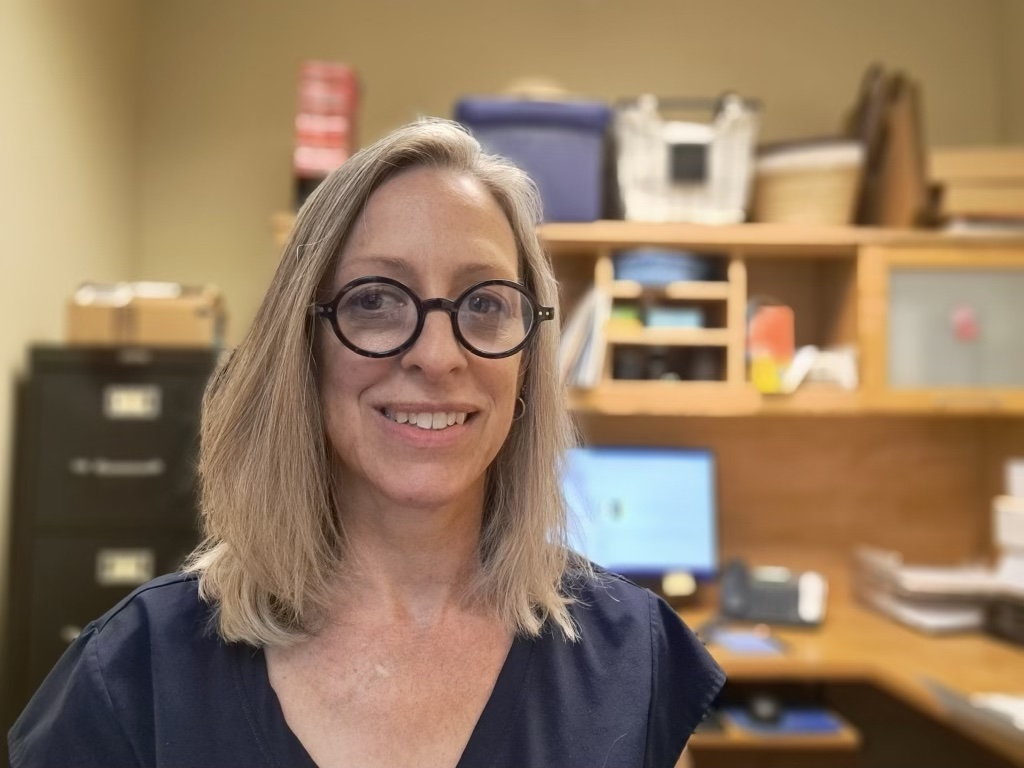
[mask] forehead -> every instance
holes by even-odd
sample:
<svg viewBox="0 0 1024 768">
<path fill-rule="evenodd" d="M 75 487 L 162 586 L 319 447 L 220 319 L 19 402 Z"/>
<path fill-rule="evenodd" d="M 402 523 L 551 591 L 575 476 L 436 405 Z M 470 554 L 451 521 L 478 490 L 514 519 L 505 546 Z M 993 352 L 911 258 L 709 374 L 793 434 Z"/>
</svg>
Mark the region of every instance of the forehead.
<svg viewBox="0 0 1024 768">
<path fill-rule="evenodd" d="M 375 191 L 353 227 L 338 264 L 338 278 L 344 282 L 366 274 L 381 274 L 425 282 L 452 282 L 470 273 L 482 279 L 493 277 L 516 279 L 518 275 L 518 256 L 514 234 L 507 218 L 495 199 L 481 183 L 470 175 L 429 168 L 418 168 L 400 173 Z"/>
</svg>

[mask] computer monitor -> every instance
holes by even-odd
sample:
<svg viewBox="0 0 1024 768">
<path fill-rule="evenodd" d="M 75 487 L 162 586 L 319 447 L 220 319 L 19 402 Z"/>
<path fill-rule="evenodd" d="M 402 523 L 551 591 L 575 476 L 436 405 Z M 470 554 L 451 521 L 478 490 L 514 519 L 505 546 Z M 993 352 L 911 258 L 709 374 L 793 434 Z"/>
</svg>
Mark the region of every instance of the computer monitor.
<svg viewBox="0 0 1024 768">
<path fill-rule="evenodd" d="M 569 452 L 563 477 L 563 492 L 575 520 L 570 540 L 576 550 L 597 564 L 611 571 L 634 577 L 660 577 L 667 573 L 684 572 L 701 579 L 714 577 L 718 567 L 714 455 L 709 450 L 601 446 L 576 448 Z"/>
</svg>

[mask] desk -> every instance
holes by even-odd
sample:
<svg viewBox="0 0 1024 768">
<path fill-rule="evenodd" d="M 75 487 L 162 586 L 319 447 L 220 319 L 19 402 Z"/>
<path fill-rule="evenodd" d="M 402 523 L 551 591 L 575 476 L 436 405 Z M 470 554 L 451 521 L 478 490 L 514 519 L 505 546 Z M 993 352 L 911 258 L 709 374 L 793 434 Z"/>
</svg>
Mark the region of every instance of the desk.
<svg viewBox="0 0 1024 768">
<path fill-rule="evenodd" d="M 1024 694 L 1024 650 L 982 635 L 927 637 L 865 609 L 842 594 L 832 597 L 826 622 L 819 630 L 777 630 L 777 635 L 789 646 L 783 656 L 754 658 L 733 655 L 715 646 L 708 646 L 732 682 L 785 681 L 867 682 L 945 725 L 960 732 L 1003 757 L 1024 766 L 1024 747 L 947 715 L 924 682 L 929 677 L 961 693 L 996 691 Z M 679 612 L 690 627 L 696 627 L 712 616 L 709 610 L 684 610 Z"/>
</svg>

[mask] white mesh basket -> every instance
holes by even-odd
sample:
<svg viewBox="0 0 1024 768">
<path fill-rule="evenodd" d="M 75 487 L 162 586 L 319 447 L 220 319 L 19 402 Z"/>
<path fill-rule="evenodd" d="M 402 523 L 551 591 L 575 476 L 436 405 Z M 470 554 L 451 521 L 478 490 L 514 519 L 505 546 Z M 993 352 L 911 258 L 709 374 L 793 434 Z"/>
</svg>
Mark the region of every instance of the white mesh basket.
<svg viewBox="0 0 1024 768">
<path fill-rule="evenodd" d="M 626 220 L 667 221 L 713 224 L 737 223 L 745 219 L 750 192 L 759 120 L 759 105 L 730 94 L 718 99 L 660 99 L 649 95 L 618 105 L 615 118 L 618 182 Z M 697 112 L 702 113 L 706 121 L 678 119 Z"/>
</svg>

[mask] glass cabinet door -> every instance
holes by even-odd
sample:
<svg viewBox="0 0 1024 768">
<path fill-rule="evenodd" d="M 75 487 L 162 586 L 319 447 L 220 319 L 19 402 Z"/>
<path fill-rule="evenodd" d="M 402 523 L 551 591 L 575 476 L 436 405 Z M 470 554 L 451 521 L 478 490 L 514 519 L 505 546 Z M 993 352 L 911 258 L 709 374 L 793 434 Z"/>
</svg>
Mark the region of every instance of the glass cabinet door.
<svg viewBox="0 0 1024 768">
<path fill-rule="evenodd" d="M 1024 269 L 988 267 L 941 268 L 893 265 L 888 274 L 887 387 L 894 389 L 1024 389 Z"/>
</svg>

